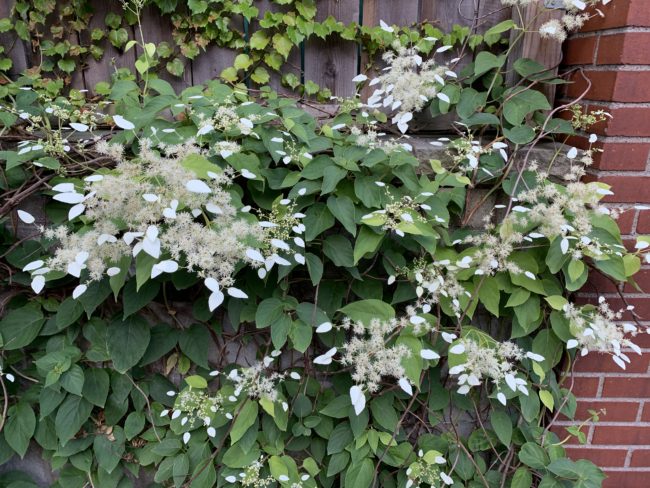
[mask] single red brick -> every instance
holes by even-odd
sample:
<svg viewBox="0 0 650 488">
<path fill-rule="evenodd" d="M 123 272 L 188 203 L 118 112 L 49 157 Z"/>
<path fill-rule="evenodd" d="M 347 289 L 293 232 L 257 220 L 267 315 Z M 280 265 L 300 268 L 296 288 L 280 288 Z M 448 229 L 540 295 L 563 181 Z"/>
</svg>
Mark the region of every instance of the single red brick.
<svg viewBox="0 0 650 488">
<path fill-rule="evenodd" d="M 617 72 L 613 71 L 586 71 L 582 72 L 576 72 L 571 75 L 568 80 L 570 84 L 566 85 L 565 93 L 568 98 L 576 98 L 582 96 L 586 91 L 586 98 L 592 100 L 615 101 L 614 95 L 616 86 Z"/>
<path fill-rule="evenodd" d="M 602 394 L 602 398 L 614 398 L 618 397 L 639 398 L 644 398 L 650 396 L 650 375 L 646 378 L 634 377 L 606 377 L 604 383 Z M 648 431 L 650 434 L 650 426 Z"/>
<path fill-rule="evenodd" d="M 593 352 L 584 357 L 579 357 L 576 362 L 574 371 L 579 372 L 608 373 L 618 373 L 622 372 L 621 368 L 612 361 L 610 355 Z M 626 365 L 625 372 L 632 373 L 643 373 L 647 372 L 650 365 L 650 354 L 640 355 L 634 354 L 629 356 L 631 363 Z M 607 396 L 603 390 L 603 397 Z"/>
<path fill-rule="evenodd" d="M 583 459 L 591 460 L 593 463 L 602 468 L 607 467 L 623 467 L 627 454 L 627 449 L 608 449 L 588 447 L 567 447 L 566 450 L 568 457 L 574 460 Z"/>
<path fill-rule="evenodd" d="M 604 151 L 595 153 L 594 158 L 594 168 L 604 170 L 631 171 L 642 171 L 647 168 L 648 160 L 650 153 L 650 143 L 627 143 L 610 142 L 605 140 L 596 146 Z"/>
<path fill-rule="evenodd" d="M 574 381 L 572 392 L 577 397 L 583 397 L 592 398 L 596 397 L 598 393 L 598 389 L 600 380 L 596 378 L 576 377 Z"/>
<path fill-rule="evenodd" d="M 650 449 L 633 449 L 630 465 L 632 467 L 650 467 Z"/>
<path fill-rule="evenodd" d="M 647 120 L 650 120 L 650 108 L 644 107 L 619 107 L 609 111 L 613 118 L 608 120 L 605 131 L 605 135 L 616 136 L 628 136 L 645 137 L 650 136 L 650 125 Z"/>
<path fill-rule="evenodd" d="M 611 100 L 621 102 L 645 102 L 650 101 L 650 71 L 617 71 L 615 85 L 615 89 Z M 646 61 L 650 62 L 650 58 Z M 647 39 L 650 41 L 650 37 Z M 644 48 L 647 50 L 647 46 Z"/>
<path fill-rule="evenodd" d="M 602 410 L 604 410 L 600 417 L 600 421 L 619 422 L 635 422 L 640 404 L 637 402 L 606 401 L 584 400 L 578 402 L 575 419 L 583 421 L 591 417 L 589 410 L 600 412 Z"/>
<path fill-rule="evenodd" d="M 592 445 L 604 444 L 607 445 L 646 445 L 650 444 L 650 427 L 634 425 L 626 426 L 612 426 L 596 425 L 592 439 Z"/>
<path fill-rule="evenodd" d="M 636 233 L 643 234 L 650 233 L 650 210 L 640 210 L 637 224 Z"/>
<path fill-rule="evenodd" d="M 642 65 L 650 63 L 647 47 L 650 43 L 650 33 L 646 32 L 627 32 L 610 35 L 601 35 L 599 49 L 597 55 L 597 64 L 636 64 Z"/>
<path fill-rule="evenodd" d="M 648 486 L 648 482 L 650 478 L 650 472 L 628 471 L 604 471 L 607 476 L 603 483 L 602 488 L 640 488 Z"/>
<path fill-rule="evenodd" d="M 564 57 L 563 62 L 567 65 L 582 65 L 593 64 L 596 53 L 595 52 L 597 44 L 597 35 L 579 38 L 572 38 L 564 43 Z"/>
</svg>

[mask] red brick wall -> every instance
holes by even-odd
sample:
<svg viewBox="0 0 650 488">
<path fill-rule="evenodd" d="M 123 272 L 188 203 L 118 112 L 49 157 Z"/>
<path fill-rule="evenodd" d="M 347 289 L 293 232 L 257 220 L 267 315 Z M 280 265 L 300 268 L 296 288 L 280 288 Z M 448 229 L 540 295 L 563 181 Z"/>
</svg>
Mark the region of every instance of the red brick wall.
<svg viewBox="0 0 650 488">
<path fill-rule="evenodd" d="M 616 195 L 606 198 L 613 206 L 626 209 L 619 221 L 623 233 L 633 244 L 636 234 L 650 234 L 650 211 L 636 208 L 637 204 L 650 204 L 650 0 L 614 0 L 602 9 L 606 17 L 592 19 L 581 31 L 566 42 L 564 63 L 566 69 L 580 67 L 593 84 L 584 101 L 591 108 L 603 108 L 614 117 L 593 130 L 599 135 L 599 147 L 604 150 L 597 158 L 590 177 L 611 184 Z M 604 469 L 609 478 L 604 483 L 605 487 L 628 488 L 650 487 L 650 336 L 642 335 L 636 341 L 644 350 L 644 356 L 630 355 L 632 362 L 624 372 L 609 358 L 591 354 L 577 361 L 574 377 L 574 392 L 579 399 L 578 416 L 583 419 L 589 417 L 588 410 L 607 410 L 598 423 L 586 426 L 587 444 L 583 446 L 571 444 L 567 450 L 574 459 L 589 458 Z M 584 298 L 591 301 L 602 295 L 616 308 L 622 305 L 615 288 L 605 280 L 595 277 L 583 292 Z M 626 286 L 623 291 L 644 324 L 650 325 L 650 295 Z M 570 77 L 575 83 L 565 89 L 566 98 L 574 98 L 584 91 L 588 85 L 577 71 Z M 650 266 L 644 266 L 637 279 L 641 288 L 650 292 Z M 585 143 L 578 140 L 571 142 L 579 146 Z"/>
</svg>

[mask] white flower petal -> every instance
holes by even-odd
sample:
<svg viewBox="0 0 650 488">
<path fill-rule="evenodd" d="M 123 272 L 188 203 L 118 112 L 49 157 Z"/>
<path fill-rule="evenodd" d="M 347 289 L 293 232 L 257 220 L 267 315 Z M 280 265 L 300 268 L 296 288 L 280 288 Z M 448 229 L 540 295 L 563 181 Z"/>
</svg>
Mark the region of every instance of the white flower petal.
<svg viewBox="0 0 650 488">
<path fill-rule="evenodd" d="M 206 194 L 211 193 L 212 190 L 210 188 L 206 183 L 201 180 L 194 179 L 187 182 L 186 185 L 186 189 L 191 192 L 195 193 L 199 193 Z"/>
<path fill-rule="evenodd" d="M 133 130 L 135 127 L 135 125 L 120 115 L 115 115 L 112 117 L 115 124 L 120 128 L 126 130 Z"/>
</svg>

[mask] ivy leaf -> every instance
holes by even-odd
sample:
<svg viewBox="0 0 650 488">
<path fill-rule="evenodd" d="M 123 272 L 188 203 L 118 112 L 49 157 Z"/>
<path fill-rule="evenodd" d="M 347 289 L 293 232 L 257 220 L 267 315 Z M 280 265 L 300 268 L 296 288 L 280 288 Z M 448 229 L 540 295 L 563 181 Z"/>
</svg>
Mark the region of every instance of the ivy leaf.
<svg viewBox="0 0 650 488">
<path fill-rule="evenodd" d="M 235 57 L 234 63 L 234 67 L 239 70 L 247 70 L 253 63 L 253 62 L 247 54 L 240 54 Z"/>
<path fill-rule="evenodd" d="M 253 33 L 250 38 L 250 48 L 257 50 L 263 50 L 268 44 L 270 40 L 264 30 L 258 30 Z"/>
<path fill-rule="evenodd" d="M 110 324 L 107 339 L 108 350 L 114 367 L 119 373 L 125 373 L 139 362 L 148 347 L 150 336 L 149 326 L 143 318 L 136 316 L 132 316 L 123 321 L 115 320 Z"/>
<path fill-rule="evenodd" d="M 273 48 L 285 58 L 285 60 L 287 59 L 293 46 L 293 44 L 289 38 L 282 34 L 278 33 L 272 37 Z"/>
<path fill-rule="evenodd" d="M 251 76 L 251 80 L 258 84 L 265 84 L 269 82 L 270 76 L 267 70 L 261 66 L 257 66 Z"/>
</svg>

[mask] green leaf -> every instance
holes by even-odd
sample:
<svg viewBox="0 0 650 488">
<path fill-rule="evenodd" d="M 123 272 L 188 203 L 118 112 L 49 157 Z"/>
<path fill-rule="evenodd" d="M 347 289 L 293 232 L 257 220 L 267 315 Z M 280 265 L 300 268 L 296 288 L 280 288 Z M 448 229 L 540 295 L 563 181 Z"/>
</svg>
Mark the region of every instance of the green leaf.
<svg viewBox="0 0 650 488">
<path fill-rule="evenodd" d="M 230 433 L 231 443 L 234 444 L 240 440 L 251 426 L 256 422 L 258 413 L 258 406 L 256 402 L 249 399 L 247 399 L 238 414 L 234 422 L 233 427 Z"/>
<path fill-rule="evenodd" d="M 98 466 L 110 474 L 119 464 L 125 449 L 125 436 L 123 430 L 120 426 L 114 426 L 110 436 L 103 434 L 95 435 L 93 446 L 94 453 Z"/>
<path fill-rule="evenodd" d="M 136 280 L 131 279 L 124 288 L 123 295 L 123 318 L 125 319 L 150 303 L 157 295 L 160 288 L 160 283 L 156 281 L 148 281 L 138 290 L 136 290 Z"/>
<path fill-rule="evenodd" d="M 182 167 L 194 173 L 198 178 L 209 179 L 209 172 L 217 174 L 221 174 L 222 170 L 219 166 L 211 162 L 204 156 L 199 154 L 194 153 L 186 156 L 181 162 Z"/>
<path fill-rule="evenodd" d="M 327 201 L 327 207 L 338 221 L 339 221 L 350 234 L 356 235 L 355 212 L 355 208 L 354 204 L 350 198 L 346 196 L 334 197 L 336 196 L 330 196 Z"/>
<path fill-rule="evenodd" d="M 286 61 L 291 51 L 293 44 L 288 37 L 282 34 L 278 33 L 273 36 L 272 40 L 273 48 L 285 58 Z"/>
<path fill-rule="evenodd" d="M 511 488 L 530 488 L 533 484 L 533 480 L 532 475 L 528 469 L 524 467 L 521 467 L 516 470 L 511 482 Z"/>
<path fill-rule="evenodd" d="M 253 63 L 253 62 L 247 54 L 243 54 L 236 55 L 234 62 L 234 67 L 239 70 L 247 70 Z"/>
<path fill-rule="evenodd" d="M 371 299 L 354 302 L 340 309 L 338 311 L 354 321 L 358 321 L 368 325 L 374 319 L 389 320 L 395 317 L 395 310 L 388 304 L 380 300 Z"/>
<path fill-rule="evenodd" d="M 33 410 L 29 404 L 25 401 L 20 401 L 12 409 L 4 427 L 4 438 L 12 449 L 23 459 L 28 449 L 30 440 L 34 433 L 36 426 L 36 418 Z"/>
<path fill-rule="evenodd" d="M 305 253 L 306 262 L 311 281 L 313 286 L 317 286 L 320 281 L 321 281 L 323 273 L 323 264 L 319 257 L 311 253 Z"/>
<path fill-rule="evenodd" d="M 550 460 L 543 448 L 532 442 L 526 442 L 521 449 L 518 456 L 521 462 L 535 469 L 540 469 L 544 468 L 549 464 Z"/>
<path fill-rule="evenodd" d="M 137 436 L 144 428 L 146 419 L 144 412 L 140 411 L 132 411 L 127 417 L 124 424 L 124 434 L 127 440 L 130 440 Z"/>
<path fill-rule="evenodd" d="M 9 311 L 5 317 L 0 322 L 0 334 L 2 337 L 2 346 L 4 350 L 13 350 L 20 349 L 30 344 L 38 335 L 45 321 L 40 308 L 37 304 L 28 304 L 20 308 Z"/>
<path fill-rule="evenodd" d="M 350 241 L 341 234 L 327 236 L 323 244 L 323 253 L 338 267 L 350 267 L 354 266 L 353 250 Z"/>
<path fill-rule="evenodd" d="M 505 56 L 497 56 L 487 51 L 481 51 L 477 56 L 474 65 L 474 74 L 475 76 L 483 74 L 492 69 L 497 68 L 501 68 L 505 64 L 506 58 Z"/>
<path fill-rule="evenodd" d="M 289 336 L 293 345 L 294 349 L 302 353 L 306 351 L 311 343 L 313 332 L 313 327 L 300 320 L 298 320 L 293 322 L 289 334 Z"/>
<path fill-rule="evenodd" d="M 68 441 L 74 437 L 88 419 L 92 410 L 92 404 L 87 401 L 83 398 L 69 393 L 59 408 L 55 420 L 55 430 L 60 442 L 62 446 L 66 445 Z"/>
<path fill-rule="evenodd" d="M 489 45 L 491 45 L 498 41 L 501 36 L 501 34 L 510 30 L 517 26 L 517 25 L 512 19 L 508 19 L 497 24 L 492 27 L 485 32 L 484 37 L 485 42 Z"/>
<path fill-rule="evenodd" d="M 114 368 L 121 373 L 125 373 L 139 362 L 148 347 L 150 336 L 149 326 L 143 318 L 136 316 L 132 316 L 123 321 L 114 320 L 109 327 L 109 331 L 107 339 L 107 346 Z"/>
<path fill-rule="evenodd" d="M 384 238 L 385 234 L 383 231 L 378 233 L 366 226 L 361 226 L 358 237 L 355 242 L 353 257 L 354 266 L 367 254 L 376 252 L 379 248 Z"/>
<path fill-rule="evenodd" d="M 190 387 L 198 389 L 203 389 L 207 388 L 208 384 L 206 379 L 201 376 L 197 375 L 191 375 L 187 377 L 186 376 L 185 381 Z"/>
<path fill-rule="evenodd" d="M 552 393 L 546 390 L 541 390 L 540 389 L 539 394 L 540 399 L 544 405 L 548 408 L 548 410 L 552 412 L 554 409 L 554 399 Z"/>
<path fill-rule="evenodd" d="M 251 35 L 250 40 L 250 45 L 252 49 L 257 50 L 263 50 L 268 44 L 270 40 L 267 35 L 266 31 L 262 30 L 257 30 Z"/>
<path fill-rule="evenodd" d="M 101 368 L 89 368 L 85 370 L 84 376 L 85 378 L 81 396 L 93 404 L 103 408 L 105 404 L 108 395 L 110 382 L 109 376 L 106 370 Z"/>
<path fill-rule="evenodd" d="M 516 144 L 522 145 L 527 144 L 532 141 L 535 137 L 535 131 L 530 126 L 524 125 L 516 126 L 510 129 L 504 127 L 504 133 L 508 140 Z"/>
<path fill-rule="evenodd" d="M 76 322 L 82 315 L 84 311 L 83 305 L 79 300 L 69 297 L 61 303 L 57 311 L 55 318 L 57 329 L 62 330 Z"/>
<path fill-rule="evenodd" d="M 478 292 L 480 301 L 490 313 L 499 318 L 500 291 L 498 286 L 498 282 L 494 277 L 486 276 L 479 281 L 479 288 Z"/>
<path fill-rule="evenodd" d="M 372 483 L 374 476 L 374 464 L 369 458 L 365 458 L 360 462 L 352 463 L 346 472 L 345 477 L 345 486 L 349 488 L 368 488 Z"/>
<path fill-rule="evenodd" d="M 181 332 L 179 338 L 178 343 L 181 350 L 192 362 L 201 367 L 207 369 L 209 368 L 208 359 L 208 352 L 212 342 L 209 331 L 205 326 L 198 324 L 194 324 L 187 329 Z"/>
<path fill-rule="evenodd" d="M 526 89 L 518 88 L 516 92 L 511 94 L 504 103 L 503 108 L 503 115 L 510 124 L 517 126 L 521 125 L 526 116 L 537 110 L 547 110 L 551 108 L 547 98 L 544 94 L 533 89 Z"/>
<path fill-rule="evenodd" d="M 325 204 L 320 202 L 314 204 L 307 209 L 305 213 L 306 215 L 303 222 L 306 227 L 305 236 L 306 241 L 310 241 L 334 225 L 335 221 L 334 217 Z"/>
<path fill-rule="evenodd" d="M 327 454 L 329 455 L 338 453 L 343 451 L 349 444 L 353 442 L 354 438 L 349 422 L 342 422 L 337 424 L 331 433 L 327 445 Z"/>
<path fill-rule="evenodd" d="M 509 416 L 504 412 L 500 410 L 493 410 L 490 415 L 490 422 L 498 438 L 505 446 L 509 446 L 512 438 L 512 422 Z"/>
</svg>

